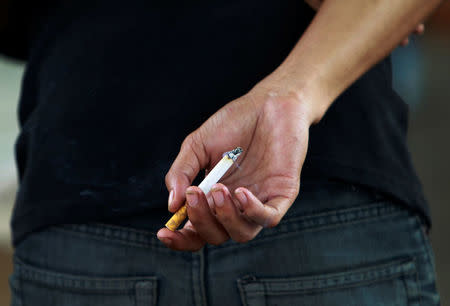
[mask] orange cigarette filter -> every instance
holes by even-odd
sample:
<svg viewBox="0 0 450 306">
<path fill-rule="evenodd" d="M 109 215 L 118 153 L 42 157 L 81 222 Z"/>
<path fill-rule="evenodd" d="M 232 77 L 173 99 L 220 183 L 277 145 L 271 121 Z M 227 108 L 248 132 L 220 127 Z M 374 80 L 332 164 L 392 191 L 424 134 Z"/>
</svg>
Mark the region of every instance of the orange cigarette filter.
<svg viewBox="0 0 450 306">
<path fill-rule="evenodd" d="M 186 205 L 183 205 L 169 220 L 165 225 L 169 230 L 174 231 L 180 226 L 182 222 L 186 219 L 187 215 L 187 209 Z"/>
</svg>

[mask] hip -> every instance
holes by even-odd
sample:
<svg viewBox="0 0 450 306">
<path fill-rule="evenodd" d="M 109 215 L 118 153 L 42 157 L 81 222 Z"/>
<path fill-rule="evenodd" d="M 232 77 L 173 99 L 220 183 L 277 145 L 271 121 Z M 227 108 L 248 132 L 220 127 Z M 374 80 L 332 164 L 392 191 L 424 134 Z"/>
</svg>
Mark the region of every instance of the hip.
<svg viewBox="0 0 450 306">
<path fill-rule="evenodd" d="M 176 252 L 165 248 L 150 231 L 114 225 L 94 224 L 60 225 L 32 234 L 19 244 L 15 252 L 14 272 L 10 279 L 13 296 L 13 305 L 175 305 L 304 305 L 439 305 L 439 297 L 436 289 L 433 256 L 432 250 L 419 218 L 406 209 L 382 199 L 375 202 L 307 213 L 294 209 L 276 228 L 264 229 L 252 242 L 241 244 L 230 241 L 220 246 L 208 246 L 195 253 Z"/>
</svg>

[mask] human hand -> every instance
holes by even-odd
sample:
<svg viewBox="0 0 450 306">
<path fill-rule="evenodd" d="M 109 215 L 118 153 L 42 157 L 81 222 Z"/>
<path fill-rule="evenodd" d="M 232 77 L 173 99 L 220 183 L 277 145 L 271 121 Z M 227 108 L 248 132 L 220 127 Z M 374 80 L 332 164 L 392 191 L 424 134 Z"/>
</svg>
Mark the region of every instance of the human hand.
<svg viewBox="0 0 450 306">
<path fill-rule="evenodd" d="M 275 94 L 265 82 L 265 86 L 257 86 L 246 95 L 227 104 L 213 115 L 199 128 L 188 136 L 183 143 L 180 151 L 166 177 L 166 184 L 171 193 L 169 200 L 169 210 L 174 213 L 187 201 L 187 209 L 189 220 L 182 229 L 174 232 L 164 228 L 158 232 L 159 239 L 171 249 L 194 251 L 200 249 L 206 242 L 217 246 L 231 238 L 238 242 L 246 242 L 254 238 L 262 228 L 276 226 L 292 204 L 299 191 L 300 171 L 306 155 L 309 127 L 314 119 L 307 104 L 296 96 L 287 94 Z M 209 201 L 199 187 L 189 186 L 201 169 L 212 169 L 221 158 L 223 153 L 238 146 L 242 147 L 245 151 L 239 159 L 240 169 L 236 169 L 224 177 L 221 184 L 216 184 L 210 194 Z"/>
<path fill-rule="evenodd" d="M 304 0 L 307 4 L 315 10 L 319 10 L 319 9 L 322 4 L 324 0 Z M 417 26 L 411 34 L 419 35 L 423 35 L 424 31 L 425 31 L 425 27 L 423 23 L 422 23 L 418 25 Z M 409 43 L 409 37 L 407 37 L 403 39 L 400 44 L 402 46 L 407 46 Z"/>
</svg>

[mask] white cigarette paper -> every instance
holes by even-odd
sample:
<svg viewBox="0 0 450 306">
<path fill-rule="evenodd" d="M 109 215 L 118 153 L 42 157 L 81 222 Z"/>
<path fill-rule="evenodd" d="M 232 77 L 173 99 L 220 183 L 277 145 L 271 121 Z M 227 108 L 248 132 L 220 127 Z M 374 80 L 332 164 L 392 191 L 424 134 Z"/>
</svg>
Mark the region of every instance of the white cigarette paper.
<svg viewBox="0 0 450 306">
<path fill-rule="evenodd" d="M 214 184 L 216 184 L 225 174 L 234 163 L 242 152 L 242 148 L 238 147 L 231 151 L 224 153 L 223 157 L 216 165 L 208 174 L 198 187 L 203 191 L 205 195 L 209 193 Z M 181 224 L 188 214 L 185 205 L 179 209 L 166 224 L 166 227 L 170 230 L 175 231 Z"/>
<path fill-rule="evenodd" d="M 226 152 L 223 157 L 216 165 L 208 174 L 198 187 L 203 191 L 205 195 L 211 190 L 212 186 L 218 182 L 234 163 L 242 152 L 242 149 L 238 147 L 234 151 Z"/>
<path fill-rule="evenodd" d="M 216 184 L 234 163 L 232 159 L 230 159 L 226 154 L 208 174 L 198 187 L 206 194 L 208 194 L 214 184 Z"/>
</svg>

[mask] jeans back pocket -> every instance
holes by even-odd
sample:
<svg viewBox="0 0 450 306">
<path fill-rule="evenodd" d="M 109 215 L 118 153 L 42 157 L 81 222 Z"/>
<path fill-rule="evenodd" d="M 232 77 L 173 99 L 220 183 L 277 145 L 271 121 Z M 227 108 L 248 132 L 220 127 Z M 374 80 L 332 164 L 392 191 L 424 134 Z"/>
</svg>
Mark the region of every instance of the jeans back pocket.
<svg viewBox="0 0 450 306">
<path fill-rule="evenodd" d="M 149 306 L 156 305 L 157 289 L 157 278 L 153 276 L 139 277 L 96 277 L 75 275 L 55 272 L 33 267 L 16 261 L 14 268 L 14 272 L 10 279 L 10 283 L 12 295 L 12 305 L 16 306 L 62 306 L 145 306 Z"/>
<path fill-rule="evenodd" d="M 286 278 L 260 278 L 253 276 L 246 276 L 237 280 L 243 305 L 250 306 L 285 306 L 290 305 L 294 306 L 311 305 L 335 306 L 349 305 L 368 306 L 377 305 L 392 306 L 401 306 L 405 305 L 414 306 L 420 305 L 419 296 L 419 289 L 416 279 L 416 268 L 414 260 L 410 259 L 392 261 L 387 263 L 378 263 L 363 267 L 334 272 Z"/>
</svg>

